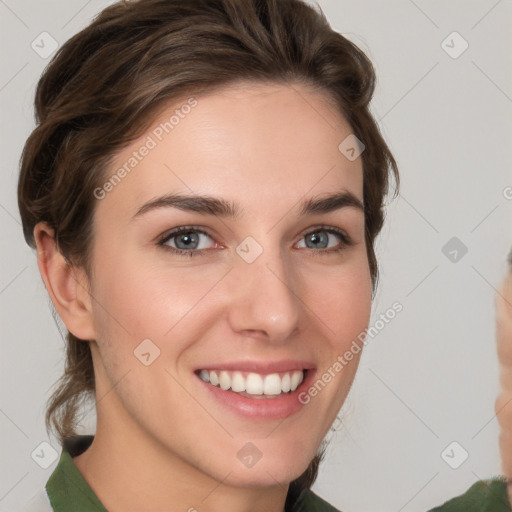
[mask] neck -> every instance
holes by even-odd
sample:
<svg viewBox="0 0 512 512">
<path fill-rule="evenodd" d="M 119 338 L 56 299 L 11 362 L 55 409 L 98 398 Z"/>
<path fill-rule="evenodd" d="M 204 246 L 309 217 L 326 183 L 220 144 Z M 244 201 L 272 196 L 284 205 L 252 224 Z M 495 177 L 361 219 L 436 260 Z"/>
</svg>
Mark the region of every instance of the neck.
<svg viewBox="0 0 512 512">
<path fill-rule="evenodd" d="M 74 458 L 75 465 L 108 511 L 113 512 L 127 512 L 144 510 L 148 512 L 159 512 L 163 510 L 181 510 L 191 512 L 225 512 L 227 503 L 231 512 L 253 512 L 263 510 L 270 512 L 283 512 L 288 488 L 280 483 L 270 487 L 236 487 L 214 478 L 175 454 L 149 436 L 146 432 L 136 426 L 131 419 L 115 412 L 119 410 L 112 395 L 99 402 L 96 435 L 90 447 L 83 453 Z M 106 422 L 103 412 L 110 414 Z"/>
</svg>

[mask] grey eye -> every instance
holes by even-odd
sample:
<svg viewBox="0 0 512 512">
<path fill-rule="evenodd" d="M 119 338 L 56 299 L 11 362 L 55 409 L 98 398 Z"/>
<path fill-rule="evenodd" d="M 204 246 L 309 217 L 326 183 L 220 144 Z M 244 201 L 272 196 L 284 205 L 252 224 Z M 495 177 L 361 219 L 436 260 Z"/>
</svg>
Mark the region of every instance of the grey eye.
<svg viewBox="0 0 512 512">
<path fill-rule="evenodd" d="M 190 250 L 188 251 L 206 249 L 210 247 L 212 242 L 208 243 L 208 238 L 211 241 L 211 237 L 205 232 L 195 229 L 190 229 L 186 230 L 181 230 L 175 231 L 169 234 L 162 243 L 162 244 L 178 250 Z"/>
<path fill-rule="evenodd" d="M 306 246 L 310 248 L 327 248 L 328 246 L 329 239 L 328 235 L 326 231 L 319 231 L 314 233 L 311 233 L 305 236 L 306 242 Z M 312 244 L 308 246 L 308 242 Z"/>
</svg>

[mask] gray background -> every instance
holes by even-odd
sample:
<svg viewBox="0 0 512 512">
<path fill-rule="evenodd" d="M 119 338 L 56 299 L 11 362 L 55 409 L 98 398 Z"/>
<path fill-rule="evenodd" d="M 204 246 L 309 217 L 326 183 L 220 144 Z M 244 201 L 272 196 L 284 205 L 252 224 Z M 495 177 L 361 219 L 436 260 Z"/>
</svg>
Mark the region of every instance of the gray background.
<svg viewBox="0 0 512 512">
<path fill-rule="evenodd" d="M 372 109 L 397 159 L 402 179 L 401 197 L 390 203 L 386 225 L 377 243 L 381 274 L 380 288 L 374 304 L 374 320 L 397 300 L 404 308 L 365 348 L 358 375 L 342 412 L 343 422 L 332 435 L 330 448 L 314 490 L 344 512 L 423 511 L 465 491 L 475 480 L 499 474 L 498 427 L 493 408 L 499 387 L 495 340 L 494 296 L 505 271 L 505 257 L 512 240 L 512 148 L 511 2 L 506 0 L 455 1 L 395 0 L 386 2 L 323 0 L 319 2 L 333 27 L 358 44 L 375 63 L 379 82 Z M 13 510 L 46 482 L 57 462 L 43 470 L 30 455 L 45 440 L 61 452 L 55 439 L 47 437 L 44 427 L 44 404 L 63 365 L 63 342 L 49 309 L 49 301 L 37 268 L 35 254 L 24 244 L 15 197 L 19 159 L 24 141 L 34 127 L 32 102 L 36 82 L 47 62 L 30 45 L 44 30 L 61 44 L 89 22 L 109 2 L 76 0 L 56 1 L 0 0 L 1 73 L 0 77 L 1 155 L 0 221 L 2 227 L 0 277 L 2 336 L 0 415 L 2 466 L 0 478 L 0 511 Z M 467 254 L 452 262 L 441 250 L 453 236 L 468 248 Z M 441 455 L 454 440 L 458 443 L 448 459 L 456 466 L 465 450 L 470 457 L 454 470 Z M 456 30 L 470 46 L 455 59 L 444 50 L 459 54 L 463 40 L 446 37 Z M 94 417 L 87 416 L 83 431 L 94 429 Z"/>
</svg>

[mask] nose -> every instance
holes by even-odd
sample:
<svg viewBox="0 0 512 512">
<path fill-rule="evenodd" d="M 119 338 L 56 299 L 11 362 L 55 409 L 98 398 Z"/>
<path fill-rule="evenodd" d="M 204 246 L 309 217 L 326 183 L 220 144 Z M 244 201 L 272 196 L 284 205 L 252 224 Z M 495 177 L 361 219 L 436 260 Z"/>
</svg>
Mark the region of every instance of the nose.
<svg viewBox="0 0 512 512">
<path fill-rule="evenodd" d="M 279 250 L 271 251 L 267 248 L 255 261 L 249 263 L 241 258 L 236 258 L 235 267 L 230 273 L 232 293 L 229 302 L 229 309 L 228 318 L 233 331 L 244 335 L 263 339 L 274 344 L 283 344 L 293 336 L 299 328 L 299 318 L 303 318 L 303 298 L 299 297 L 298 283 L 291 267 L 279 254 Z"/>
</svg>

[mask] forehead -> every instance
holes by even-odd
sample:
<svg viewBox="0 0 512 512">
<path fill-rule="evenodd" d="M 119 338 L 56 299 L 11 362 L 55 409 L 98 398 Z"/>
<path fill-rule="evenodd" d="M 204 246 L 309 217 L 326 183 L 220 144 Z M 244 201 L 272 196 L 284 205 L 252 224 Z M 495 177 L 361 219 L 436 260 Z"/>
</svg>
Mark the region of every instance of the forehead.
<svg viewBox="0 0 512 512">
<path fill-rule="evenodd" d="M 214 195 L 239 202 L 245 207 L 261 210 L 263 201 L 268 203 L 268 208 L 277 212 L 277 206 L 295 202 L 304 197 L 347 190 L 362 199 L 362 158 L 351 161 L 340 152 L 338 146 L 351 132 L 351 127 L 324 92 L 315 91 L 302 85 L 289 85 L 238 83 L 204 95 L 183 97 L 160 110 L 144 134 L 117 154 L 104 178 L 105 182 L 115 175 L 122 174 L 98 207 L 104 209 L 115 208 L 120 215 L 133 215 L 141 203 L 159 195 L 176 192 Z"/>
</svg>

